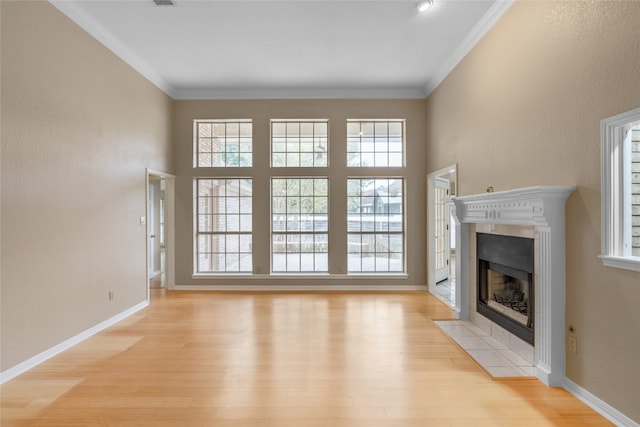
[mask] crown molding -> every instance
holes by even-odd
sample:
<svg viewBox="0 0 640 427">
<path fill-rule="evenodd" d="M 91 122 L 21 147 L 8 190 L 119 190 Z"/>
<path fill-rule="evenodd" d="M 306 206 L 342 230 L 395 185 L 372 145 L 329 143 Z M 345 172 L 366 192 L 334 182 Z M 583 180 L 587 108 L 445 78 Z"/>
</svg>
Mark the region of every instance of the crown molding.
<svg viewBox="0 0 640 427">
<path fill-rule="evenodd" d="M 174 99 L 186 100 L 207 99 L 229 100 L 238 99 L 423 99 L 429 96 L 436 88 L 512 5 L 516 0 L 499 0 L 495 2 L 465 38 L 461 44 L 449 57 L 425 87 L 406 87 L 392 88 L 386 87 L 342 88 L 215 88 L 208 87 L 176 88 L 171 85 L 111 33 L 82 10 L 76 3 L 63 0 L 47 0 L 56 8 L 117 56 L 166 94 Z"/>
<path fill-rule="evenodd" d="M 136 71 L 169 96 L 174 97 L 170 85 L 151 68 L 146 62 L 141 59 L 115 37 L 112 33 L 107 30 L 88 15 L 74 2 L 62 0 L 48 0 L 52 5 L 99 42 Z"/>
<path fill-rule="evenodd" d="M 515 2 L 515 0 L 497 0 L 468 34 L 459 46 L 442 65 L 429 82 L 424 89 L 423 97 L 428 97 L 456 67 L 461 61 L 475 46 L 484 36 L 498 21 L 502 16 Z"/>
<path fill-rule="evenodd" d="M 205 99 L 228 100 L 267 99 L 424 99 L 424 93 L 421 87 L 413 87 L 387 88 L 383 87 L 339 88 L 312 88 L 308 87 L 294 88 L 285 87 L 277 88 L 212 88 L 203 87 L 199 88 L 185 88 L 173 90 L 174 99 L 185 100 L 200 100 Z"/>
</svg>

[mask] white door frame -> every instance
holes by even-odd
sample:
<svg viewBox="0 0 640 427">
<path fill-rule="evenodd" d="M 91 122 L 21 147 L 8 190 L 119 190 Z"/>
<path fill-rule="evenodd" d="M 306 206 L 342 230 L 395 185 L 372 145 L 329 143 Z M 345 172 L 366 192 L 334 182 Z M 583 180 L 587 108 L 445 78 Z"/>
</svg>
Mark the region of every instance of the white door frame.
<svg viewBox="0 0 640 427">
<path fill-rule="evenodd" d="M 444 239 L 443 245 L 444 255 L 444 266 L 438 268 L 437 262 L 438 248 L 434 246 L 435 270 L 434 268 L 436 284 L 449 279 L 450 244 L 449 239 L 449 212 L 447 200 L 449 196 L 450 182 L 448 178 L 444 178 L 441 176 L 434 176 L 434 188 L 439 188 L 445 190 L 445 194 L 442 200 L 442 214 L 443 226 L 442 235 Z M 434 242 L 439 232 L 437 223 L 436 225 L 437 215 L 437 209 L 436 204 L 438 204 L 438 192 L 436 189 L 434 201 Z"/>
<path fill-rule="evenodd" d="M 148 260 L 149 278 L 152 278 L 156 268 L 155 261 L 155 224 L 156 211 L 152 207 L 155 201 L 155 197 L 154 186 L 149 184 L 147 187 L 148 194 L 147 215 L 147 232 L 149 240 L 148 247 L 148 254 L 147 258 Z"/>
<path fill-rule="evenodd" d="M 159 177 L 165 180 L 164 215 L 165 225 L 165 269 L 166 289 L 175 289 L 175 175 L 147 168 L 145 176 L 146 180 L 145 183 L 146 217 L 150 218 L 149 193 L 149 184 L 150 176 Z M 147 300 L 150 299 L 149 269 L 150 259 L 153 255 L 153 248 L 150 247 L 150 241 L 149 237 L 151 224 L 147 221 L 146 233 L 145 237 L 146 243 L 146 272 Z"/>
<path fill-rule="evenodd" d="M 456 188 L 457 188 L 457 165 L 455 164 L 450 166 L 443 168 L 428 174 L 427 179 L 427 266 L 427 286 L 430 293 L 437 296 L 436 287 L 435 264 L 435 180 L 437 176 L 449 175 L 453 174 Z M 450 241 L 448 246 L 450 249 Z"/>
</svg>

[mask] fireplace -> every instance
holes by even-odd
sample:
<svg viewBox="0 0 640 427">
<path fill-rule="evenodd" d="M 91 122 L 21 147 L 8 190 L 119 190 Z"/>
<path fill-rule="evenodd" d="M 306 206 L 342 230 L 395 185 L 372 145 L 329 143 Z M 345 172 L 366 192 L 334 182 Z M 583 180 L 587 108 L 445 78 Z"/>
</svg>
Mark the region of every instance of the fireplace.
<svg viewBox="0 0 640 427">
<path fill-rule="evenodd" d="M 492 321 L 476 312 L 477 298 L 477 252 L 477 246 L 472 244 L 480 232 L 524 237 L 533 239 L 535 259 L 534 283 L 535 295 L 529 300 L 536 303 L 528 308 L 536 316 L 532 320 L 534 334 L 533 359 L 538 379 L 550 386 L 562 385 L 565 379 L 565 202 L 576 186 L 539 186 L 504 191 L 452 197 L 455 208 L 457 259 L 461 261 L 456 264 L 456 313 L 461 320 L 471 320 L 510 349 L 509 343 L 524 341 L 507 331 L 505 336 L 503 327 L 496 328 L 495 335 Z M 501 261 L 490 259 L 486 261 L 504 265 Z"/>
<path fill-rule="evenodd" d="M 530 344 L 534 345 L 535 300 L 533 279 L 534 273 L 534 240 L 528 238 L 491 234 L 476 233 L 477 249 L 477 311 L 484 316 Z"/>
</svg>

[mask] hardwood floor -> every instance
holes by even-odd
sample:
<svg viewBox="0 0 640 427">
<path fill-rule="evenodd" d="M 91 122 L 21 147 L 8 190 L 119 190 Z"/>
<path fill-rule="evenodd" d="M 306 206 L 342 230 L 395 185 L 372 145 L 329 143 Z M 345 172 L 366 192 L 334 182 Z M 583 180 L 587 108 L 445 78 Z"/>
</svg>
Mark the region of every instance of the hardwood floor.
<svg viewBox="0 0 640 427">
<path fill-rule="evenodd" d="M 535 379 L 494 380 L 432 323 L 433 319 L 453 319 L 452 311 L 434 297 L 420 292 L 380 293 L 254 293 L 178 292 L 153 291 L 150 306 L 125 320 L 1 386 L 1 426 L 222 426 L 299 427 L 384 426 L 388 427 L 519 426 L 610 426 L 609 422 L 562 389 L 548 388 Z"/>
</svg>

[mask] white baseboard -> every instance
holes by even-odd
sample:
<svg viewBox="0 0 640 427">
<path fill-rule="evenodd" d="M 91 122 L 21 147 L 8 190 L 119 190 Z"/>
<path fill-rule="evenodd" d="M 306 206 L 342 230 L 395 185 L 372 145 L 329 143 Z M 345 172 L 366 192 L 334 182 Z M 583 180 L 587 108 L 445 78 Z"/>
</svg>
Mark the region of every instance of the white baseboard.
<svg viewBox="0 0 640 427">
<path fill-rule="evenodd" d="M 306 291 L 310 292 L 321 291 L 382 291 L 386 292 L 401 291 L 426 291 L 426 287 L 422 286 L 402 285 L 371 285 L 367 286 L 353 285 L 315 285 L 311 286 L 299 285 L 246 285 L 176 285 L 171 289 L 178 291 L 262 291 L 266 292 L 271 291 Z"/>
<path fill-rule="evenodd" d="M 570 380 L 566 378 L 563 385 L 564 388 L 573 395 L 613 423 L 619 427 L 640 427 L 640 425 L 596 396 L 591 393 Z"/>
<path fill-rule="evenodd" d="M 86 339 L 111 326 L 142 309 L 149 305 L 149 301 L 144 301 L 96 325 L 44 351 L 39 354 L 28 359 L 0 373 L 0 385 L 31 369 L 36 366 L 66 350 Z"/>
</svg>

